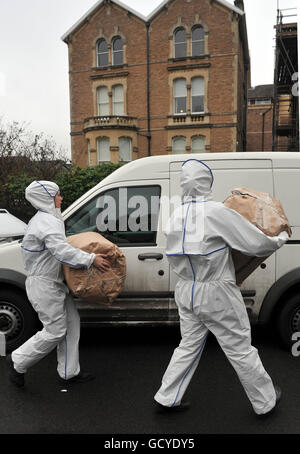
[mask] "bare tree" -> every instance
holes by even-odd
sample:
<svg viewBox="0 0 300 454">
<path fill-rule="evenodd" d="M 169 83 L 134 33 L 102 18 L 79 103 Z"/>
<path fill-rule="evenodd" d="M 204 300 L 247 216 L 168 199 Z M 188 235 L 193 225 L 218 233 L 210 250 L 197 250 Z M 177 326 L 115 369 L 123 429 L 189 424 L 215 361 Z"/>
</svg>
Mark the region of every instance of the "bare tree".
<svg viewBox="0 0 300 454">
<path fill-rule="evenodd" d="M 26 203 L 24 197 L 24 183 L 30 182 L 34 179 L 49 180 L 54 180 L 56 175 L 61 172 L 66 170 L 70 167 L 66 155 L 66 150 L 59 148 L 52 137 L 47 137 L 42 133 L 34 134 L 29 130 L 29 126 L 24 123 L 12 122 L 6 126 L 0 118 L 0 208 L 6 208 L 13 213 L 20 216 L 26 207 Z"/>
<path fill-rule="evenodd" d="M 68 161 L 66 155 L 66 151 L 60 147 L 59 149 L 52 137 L 45 137 L 43 133 L 37 134 L 33 134 L 25 123 L 21 124 L 17 122 L 13 122 L 6 126 L 3 123 L 0 118 L 0 184 L 5 184 L 9 176 L 17 175 L 23 173 L 34 176 L 41 179 L 53 179 L 57 172 L 61 170 L 67 165 Z"/>
</svg>

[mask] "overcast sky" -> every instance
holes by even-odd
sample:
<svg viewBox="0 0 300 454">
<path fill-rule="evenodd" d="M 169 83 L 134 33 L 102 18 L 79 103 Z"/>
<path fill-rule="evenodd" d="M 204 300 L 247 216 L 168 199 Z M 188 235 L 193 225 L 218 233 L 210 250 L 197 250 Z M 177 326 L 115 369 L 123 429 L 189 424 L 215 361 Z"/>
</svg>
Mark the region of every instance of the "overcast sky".
<svg viewBox="0 0 300 454">
<path fill-rule="evenodd" d="M 29 128 L 36 133 L 43 132 L 48 136 L 52 136 L 58 145 L 67 149 L 70 158 L 70 129 L 68 71 L 68 60 L 67 45 L 61 41 L 61 36 L 95 4 L 97 0 L 0 0 L 0 116 L 5 124 L 14 120 L 29 123 Z M 298 0 L 244 0 L 247 22 L 248 37 L 251 60 L 251 78 L 252 86 L 273 83 L 274 57 L 274 27 L 276 20 L 278 1 L 280 9 L 296 7 Z M 125 4 L 146 16 L 160 4 L 162 0 L 122 0 Z M 297 18 L 291 17 L 284 21 L 293 23 Z M 296 11 L 286 11 L 285 14 L 290 14 Z M 228 1 L 233 4 L 233 0 Z"/>
</svg>

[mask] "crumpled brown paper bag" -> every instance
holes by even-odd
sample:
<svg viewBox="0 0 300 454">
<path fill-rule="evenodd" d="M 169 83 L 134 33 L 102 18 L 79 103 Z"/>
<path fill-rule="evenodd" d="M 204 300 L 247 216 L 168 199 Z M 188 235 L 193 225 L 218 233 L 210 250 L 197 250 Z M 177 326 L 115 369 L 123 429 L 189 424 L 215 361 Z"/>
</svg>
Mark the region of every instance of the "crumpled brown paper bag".
<svg viewBox="0 0 300 454">
<path fill-rule="evenodd" d="M 247 219 L 268 236 L 276 236 L 284 230 L 291 236 L 292 234 L 291 228 L 282 206 L 279 200 L 275 199 L 267 193 L 254 191 L 255 190 L 244 188 L 235 188 L 230 195 L 224 202 L 225 206 L 236 211 Z M 236 273 L 236 281 L 239 286 L 261 263 L 265 261 L 267 257 L 252 257 L 244 255 L 240 251 L 232 250 L 232 256 Z"/>
<path fill-rule="evenodd" d="M 87 301 L 107 305 L 111 305 L 122 290 L 126 276 L 126 259 L 123 253 L 118 246 L 109 241 L 97 232 L 86 232 L 66 237 L 69 244 L 86 252 L 98 254 L 107 254 L 107 259 L 110 263 L 111 267 L 108 271 L 104 273 L 92 265 L 89 269 L 75 269 L 63 264 L 64 275 L 69 288 L 75 296 Z"/>
</svg>

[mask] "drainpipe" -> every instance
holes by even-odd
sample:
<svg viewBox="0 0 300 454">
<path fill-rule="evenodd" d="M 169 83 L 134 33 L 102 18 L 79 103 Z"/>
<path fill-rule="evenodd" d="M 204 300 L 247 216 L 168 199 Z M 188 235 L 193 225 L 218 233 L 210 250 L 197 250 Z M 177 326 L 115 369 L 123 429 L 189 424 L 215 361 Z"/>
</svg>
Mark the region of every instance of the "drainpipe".
<svg viewBox="0 0 300 454">
<path fill-rule="evenodd" d="M 148 156 L 151 156 L 151 134 L 150 113 L 150 42 L 149 33 L 150 23 L 146 21 L 146 32 L 147 52 L 147 130 L 148 150 Z"/>
<path fill-rule="evenodd" d="M 262 151 L 264 151 L 264 137 L 265 121 L 265 116 L 271 109 L 272 111 L 272 107 L 271 107 L 260 115 L 262 115 Z"/>
</svg>

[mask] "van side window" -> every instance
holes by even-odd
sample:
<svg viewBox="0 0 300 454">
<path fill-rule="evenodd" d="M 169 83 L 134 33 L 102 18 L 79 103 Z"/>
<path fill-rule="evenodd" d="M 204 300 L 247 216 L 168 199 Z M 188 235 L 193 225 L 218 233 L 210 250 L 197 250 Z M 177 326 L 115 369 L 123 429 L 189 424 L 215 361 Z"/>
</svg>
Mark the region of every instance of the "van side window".
<svg viewBox="0 0 300 454">
<path fill-rule="evenodd" d="M 79 233 L 92 231 L 99 233 L 109 240 L 116 244 L 121 246 L 148 245 L 155 245 L 157 232 L 160 201 L 161 190 L 160 186 L 152 185 L 154 186 L 133 186 L 114 188 L 108 190 L 95 197 L 82 207 L 72 216 L 65 222 L 66 232 L 67 236 Z"/>
</svg>

